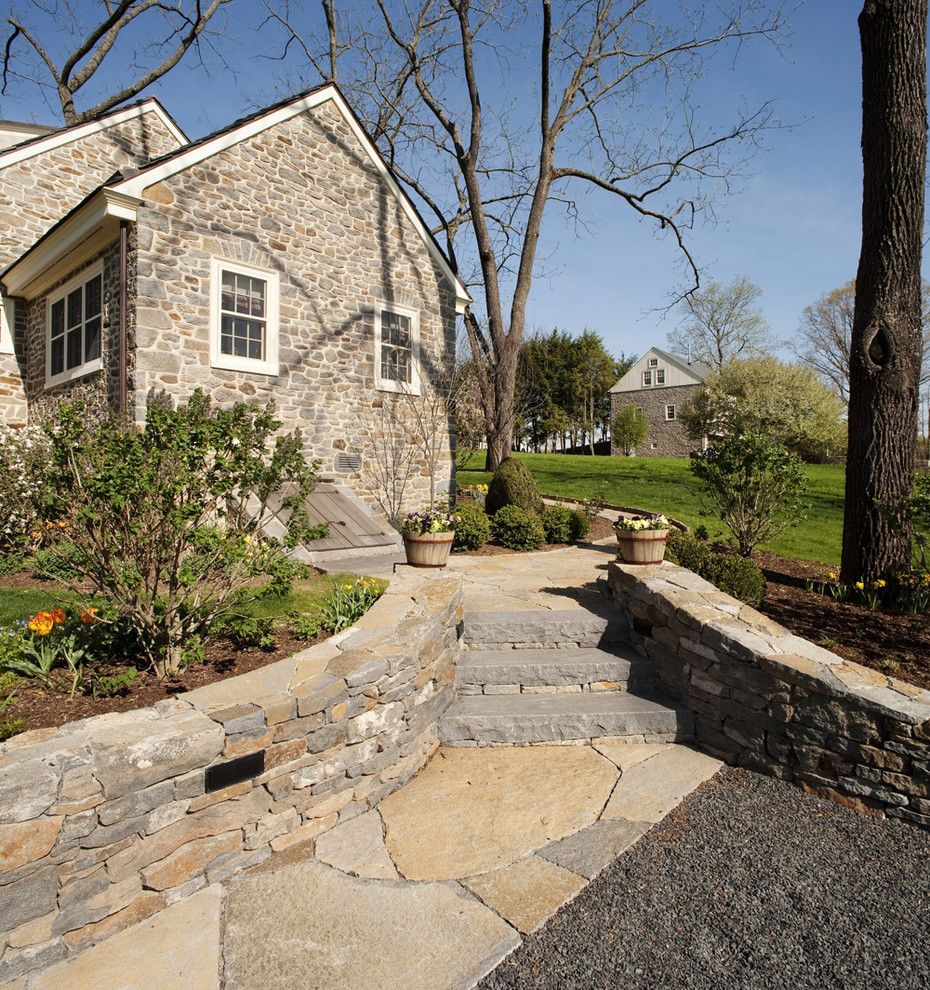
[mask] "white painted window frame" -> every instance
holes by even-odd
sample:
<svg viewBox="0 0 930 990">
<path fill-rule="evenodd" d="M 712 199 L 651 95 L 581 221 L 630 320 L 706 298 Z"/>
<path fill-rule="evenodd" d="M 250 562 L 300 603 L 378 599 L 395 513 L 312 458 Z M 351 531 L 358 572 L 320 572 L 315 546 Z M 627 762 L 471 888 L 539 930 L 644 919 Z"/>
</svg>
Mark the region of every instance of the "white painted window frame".
<svg viewBox="0 0 930 990">
<path fill-rule="evenodd" d="M 105 294 L 101 283 L 101 352 L 99 357 L 70 369 L 66 369 L 57 375 L 52 375 L 51 369 L 52 355 L 52 308 L 54 304 L 63 299 L 78 286 L 82 286 L 99 276 L 102 280 L 103 266 L 102 261 L 85 269 L 47 296 L 45 319 L 46 323 L 45 336 L 46 353 L 45 360 L 45 387 L 52 387 L 70 382 L 102 370 L 104 361 L 104 312 L 106 304 L 104 298 Z M 67 328 L 65 334 L 65 363 L 67 363 Z M 86 313 L 82 317 L 82 322 L 86 322 Z M 67 315 L 67 303 L 65 303 L 65 312 Z"/>
<path fill-rule="evenodd" d="M 664 368 L 656 368 L 654 371 L 655 386 L 664 386 L 666 383 L 666 373 Z"/>
<path fill-rule="evenodd" d="M 648 362 L 648 368 L 658 368 L 658 358 L 650 358 Z"/>
<path fill-rule="evenodd" d="M 376 390 L 419 396 L 421 392 L 420 366 L 421 362 L 420 321 L 418 311 L 395 303 L 379 303 L 374 308 L 374 378 Z M 383 378 L 381 373 L 382 317 L 384 311 L 411 319 L 411 349 L 412 363 L 410 384 Z"/>
<path fill-rule="evenodd" d="M 15 334 L 15 301 L 11 299 L 5 299 L 0 295 L 0 354 L 15 354 L 14 342 Z"/>
<path fill-rule="evenodd" d="M 644 369 L 642 372 L 642 387 L 645 388 L 653 387 L 653 373 L 652 369 Z"/>
<path fill-rule="evenodd" d="M 212 257 L 210 269 L 210 364 L 216 369 L 272 376 L 278 376 L 280 372 L 279 351 L 280 322 L 279 317 L 280 280 L 278 273 L 222 258 Z M 221 309 L 222 275 L 225 271 L 263 280 L 266 284 L 265 347 L 265 358 L 259 359 L 223 354 L 221 348 Z"/>
<path fill-rule="evenodd" d="M 669 422 L 677 421 L 677 404 L 666 404 L 665 409 L 665 420 Z M 671 409 L 671 415 L 668 413 Z"/>
</svg>

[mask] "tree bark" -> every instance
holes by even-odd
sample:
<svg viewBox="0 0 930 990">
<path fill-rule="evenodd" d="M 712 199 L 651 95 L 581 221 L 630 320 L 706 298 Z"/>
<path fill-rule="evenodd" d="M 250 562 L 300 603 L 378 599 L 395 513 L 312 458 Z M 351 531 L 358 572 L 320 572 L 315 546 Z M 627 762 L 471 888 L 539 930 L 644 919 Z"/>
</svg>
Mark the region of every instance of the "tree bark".
<svg viewBox="0 0 930 990">
<path fill-rule="evenodd" d="M 921 355 L 921 258 L 927 137 L 926 98 L 926 41 L 928 0 L 867 0 L 859 17 L 863 95 L 862 152 L 864 170 L 861 253 L 858 267 L 850 365 L 849 434 L 844 513 L 842 581 L 871 581 L 910 565 L 910 534 L 892 521 L 883 505 L 897 505 L 911 494 L 915 459 Z"/>
</svg>

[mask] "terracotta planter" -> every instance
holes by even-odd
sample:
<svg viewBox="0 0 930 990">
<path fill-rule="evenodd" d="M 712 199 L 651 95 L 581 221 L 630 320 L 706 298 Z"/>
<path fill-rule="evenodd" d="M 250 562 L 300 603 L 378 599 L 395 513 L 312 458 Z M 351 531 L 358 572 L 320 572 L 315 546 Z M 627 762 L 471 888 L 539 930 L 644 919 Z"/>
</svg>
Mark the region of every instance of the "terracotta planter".
<svg viewBox="0 0 930 990">
<path fill-rule="evenodd" d="M 620 550 L 624 563 L 637 564 L 655 564 L 663 562 L 669 529 L 653 530 L 627 531 L 615 530 Z"/>
<path fill-rule="evenodd" d="M 444 567 L 448 561 L 454 538 L 454 532 L 449 531 L 430 533 L 422 533 L 404 532 L 403 534 L 407 563 L 415 567 Z"/>
</svg>

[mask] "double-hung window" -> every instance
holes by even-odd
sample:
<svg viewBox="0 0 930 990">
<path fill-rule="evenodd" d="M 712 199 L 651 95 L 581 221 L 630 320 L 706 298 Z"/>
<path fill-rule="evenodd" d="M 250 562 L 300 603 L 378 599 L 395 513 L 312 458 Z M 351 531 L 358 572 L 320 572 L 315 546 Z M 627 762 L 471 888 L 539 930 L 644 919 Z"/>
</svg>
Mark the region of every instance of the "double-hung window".
<svg viewBox="0 0 930 990">
<path fill-rule="evenodd" d="M 665 406 L 665 419 L 668 421 L 675 421 L 677 418 L 677 410 L 675 405 L 670 404 Z"/>
<path fill-rule="evenodd" d="M 211 365 L 216 368 L 272 375 L 279 374 L 278 349 L 278 305 L 279 279 L 276 273 L 213 258 L 211 265 Z"/>
<path fill-rule="evenodd" d="M 84 272 L 50 297 L 48 304 L 48 336 L 46 378 L 47 384 L 52 385 L 71 380 L 102 368 L 102 268 L 98 267 L 88 272 Z"/>
<path fill-rule="evenodd" d="M 655 385 L 660 386 L 665 385 L 665 369 L 656 369 L 654 373 L 655 375 Z"/>
<path fill-rule="evenodd" d="M 417 312 L 394 304 L 376 306 L 374 319 L 375 339 L 375 386 L 380 390 L 420 394 L 419 362 L 419 317 Z"/>
<path fill-rule="evenodd" d="M 653 383 L 653 370 L 643 370 L 642 375 L 642 387 L 651 387 Z"/>
</svg>

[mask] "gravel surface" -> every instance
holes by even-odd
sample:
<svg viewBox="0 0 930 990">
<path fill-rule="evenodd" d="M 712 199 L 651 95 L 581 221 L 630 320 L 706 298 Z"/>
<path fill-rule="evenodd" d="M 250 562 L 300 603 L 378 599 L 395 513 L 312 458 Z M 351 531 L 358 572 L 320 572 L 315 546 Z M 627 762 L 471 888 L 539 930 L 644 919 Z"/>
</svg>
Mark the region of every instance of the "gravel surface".
<svg viewBox="0 0 930 990">
<path fill-rule="evenodd" d="M 743 771 L 724 769 L 605 872 L 479 984 L 480 990 L 596 990 L 859 990 L 926 990 L 930 985 L 930 833 L 893 821 L 876 821 L 831 803 L 808 797 L 795 787 Z"/>
</svg>

